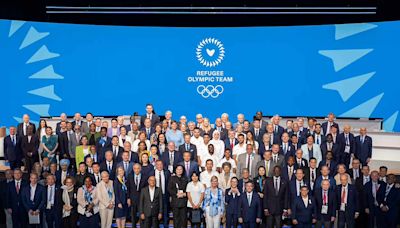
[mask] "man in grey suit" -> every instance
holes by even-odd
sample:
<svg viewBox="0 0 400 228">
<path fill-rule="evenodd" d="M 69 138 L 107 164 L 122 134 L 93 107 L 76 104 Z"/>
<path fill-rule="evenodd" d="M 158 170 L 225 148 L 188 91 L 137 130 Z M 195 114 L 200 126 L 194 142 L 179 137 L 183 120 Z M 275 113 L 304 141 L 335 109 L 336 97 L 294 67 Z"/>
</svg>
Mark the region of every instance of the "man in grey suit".
<svg viewBox="0 0 400 228">
<path fill-rule="evenodd" d="M 280 148 L 279 144 L 273 144 L 271 149 L 272 151 L 272 155 L 273 167 L 275 167 L 277 165 L 281 167 L 285 164 L 285 157 L 281 154 L 279 154 L 280 150 Z"/>
<path fill-rule="evenodd" d="M 246 147 L 246 153 L 245 153 L 238 155 L 238 161 L 236 173 L 239 179 L 242 179 L 241 175 L 242 171 L 243 168 L 247 168 L 249 170 L 250 174 L 250 178 L 253 178 L 257 176 L 257 165 L 260 160 L 260 156 L 254 152 L 254 149 L 252 144 L 247 144 Z"/>
<path fill-rule="evenodd" d="M 144 228 L 159 227 L 159 221 L 162 217 L 163 206 L 162 201 L 162 194 L 161 189 L 156 187 L 156 180 L 154 176 L 150 176 L 148 179 L 148 186 L 142 189 L 140 196 L 139 203 L 139 213 L 142 221 L 140 226 Z"/>
<path fill-rule="evenodd" d="M 257 170 L 262 166 L 266 169 L 266 173 L 267 177 L 272 177 L 273 175 L 274 165 L 275 165 L 272 160 L 272 152 L 270 150 L 266 150 L 263 155 L 263 157 L 264 159 L 259 161 L 257 164 Z"/>
<path fill-rule="evenodd" d="M 71 161 L 72 166 L 75 166 L 76 162 L 75 161 L 76 147 L 80 145 L 80 141 L 82 136 L 82 134 L 80 130 L 80 125 L 75 125 L 73 129 L 75 130 L 72 130 L 72 125 L 73 124 L 69 123 L 67 125 L 68 133 L 67 131 L 68 141 L 68 145 L 69 157 Z"/>
</svg>

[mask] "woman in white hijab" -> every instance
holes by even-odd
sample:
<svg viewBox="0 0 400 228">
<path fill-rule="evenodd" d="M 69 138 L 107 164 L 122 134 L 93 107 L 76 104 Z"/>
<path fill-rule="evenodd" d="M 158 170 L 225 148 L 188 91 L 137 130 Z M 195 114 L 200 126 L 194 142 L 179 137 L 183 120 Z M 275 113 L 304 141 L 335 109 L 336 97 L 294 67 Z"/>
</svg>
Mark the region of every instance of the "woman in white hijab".
<svg viewBox="0 0 400 228">
<path fill-rule="evenodd" d="M 224 154 L 225 145 L 223 141 L 221 140 L 220 139 L 220 132 L 218 130 L 214 130 L 212 134 L 212 140 L 210 140 L 210 143 L 214 145 L 214 152 L 220 161 L 223 158 Z"/>
</svg>

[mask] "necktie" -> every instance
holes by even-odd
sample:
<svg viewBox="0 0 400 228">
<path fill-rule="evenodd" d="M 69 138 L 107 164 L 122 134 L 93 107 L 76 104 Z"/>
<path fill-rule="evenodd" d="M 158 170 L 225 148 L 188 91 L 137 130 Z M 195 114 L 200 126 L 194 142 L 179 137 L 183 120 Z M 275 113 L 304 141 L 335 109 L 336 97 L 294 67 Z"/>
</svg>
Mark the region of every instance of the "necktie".
<svg viewBox="0 0 400 228">
<path fill-rule="evenodd" d="M 170 152 L 170 165 L 173 165 L 174 161 L 174 158 L 173 153 Z"/>
<path fill-rule="evenodd" d="M 259 134 L 259 130 L 257 128 L 255 131 L 255 135 L 257 138 Z"/>
<path fill-rule="evenodd" d="M 20 188 L 20 182 L 18 181 L 16 186 L 16 190 L 17 194 L 19 194 Z"/>
<path fill-rule="evenodd" d="M 277 163 L 277 157 L 278 156 L 274 155 L 274 163 Z"/>
<path fill-rule="evenodd" d="M 266 174 L 268 177 L 269 167 L 269 161 L 265 161 L 265 164 Z"/>
<path fill-rule="evenodd" d="M 319 137 L 321 136 L 317 135 L 317 138 L 316 143 L 319 144 L 320 144 L 320 140 Z"/>
<path fill-rule="evenodd" d="M 249 169 L 249 174 L 250 172 L 250 155 L 246 155 L 248 156 L 247 163 L 247 167 L 245 168 Z"/>
<path fill-rule="evenodd" d="M 50 191 L 49 202 L 52 207 L 53 204 L 53 187 L 50 187 Z"/>
<path fill-rule="evenodd" d="M 190 149 L 189 144 L 186 144 L 186 151 L 189 151 Z"/>
<path fill-rule="evenodd" d="M 364 136 L 362 136 L 361 138 L 361 142 L 363 145 L 364 141 Z"/>
<path fill-rule="evenodd" d="M 233 150 L 234 145 L 234 141 L 235 140 L 231 139 L 231 150 Z"/>
<path fill-rule="evenodd" d="M 136 175 L 135 182 L 137 191 L 139 191 L 139 179 L 138 175 Z"/>
<path fill-rule="evenodd" d="M 129 171 L 128 170 L 128 164 L 129 163 L 125 162 L 125 172 Z"/>
<path fill-rule="evenodd" d="M 111 167 L 111 163 L 109 163 L 108 166 L 108 172 L 110 173 L 112 169 Z"/>
<path fill-rule="evenodd" d="M 345 202 L 346 196 L 346 192 L 344 187 L 342 187 L 341 204 L 342 203 L 347 203 Z"/>
<path fill-rule="evenodd" d="M 275 133 L 279 132 L 278 131 L 278 127 L 279 126 L 275 125 Z"/>
<path fill-rule="evenodd" d="M 186 162 L 186 174 L 188 178 L 189 176 L 189 162 Z"/>
<path fill-rule="evenodd" d="M 289 180 L 291 180 L 293 174 L 293 170 L 291 169 L 294 167 L 290 166 L 289 169 Z"/>
<path fill-rule="evenodd" d="M 326 191 L 324 191 L 323 198 L 323 204 L 326 205 L 327 203 L 327 198 Z"/>
<path fill-rule="evenodd" d="M 248 194 L 248 198 L 249 208 L 251 205 L 251 194 Z"/>
<path fill-rule="evenodd" d="M 278 178 L 275 178 L 275 195 L 278 195 L 279 191 L 278 180 Z"/>
<path fill-rule="evenodd" d="M 13 134 L 11 138 L 12 140 L 12 142 L 14 146 L 16 145 L 15 138 L 15 136 Z"/>
<path fill-rule="evenodd" d="M 285 142 L 283 150 L 284 152 L 285 155 L 287 151 L 287 147 Z"/>
<path fill-rule="evenodd" d="M 345 135 L 346 137 L 345 141 L 346 139 L 346 145 L 349 145 L 349 139 L 347 134 Z"/>
<path fill-rule="evenodd" d="M 312 182 L 315 182 L 315 177 L 314 173 L 315 175 L 314 170 L 312 170 L 311 177 L 312 175 L 312 180 L 311 178 Z"/>
<path fill-rule="evenodd" d="M 96 176 L 96 183 L 99 183 L 99 177 L 97 173 Z"/>
<path fill-rule="evenodd" d="M 162 178 L 161 173 L 161 171 L 159 171 L 159 187 L 161 188 L 162 192 L 164 192 L 163 189 L 162 183 L 162 179 L 160 178 Z"/>
</svg>

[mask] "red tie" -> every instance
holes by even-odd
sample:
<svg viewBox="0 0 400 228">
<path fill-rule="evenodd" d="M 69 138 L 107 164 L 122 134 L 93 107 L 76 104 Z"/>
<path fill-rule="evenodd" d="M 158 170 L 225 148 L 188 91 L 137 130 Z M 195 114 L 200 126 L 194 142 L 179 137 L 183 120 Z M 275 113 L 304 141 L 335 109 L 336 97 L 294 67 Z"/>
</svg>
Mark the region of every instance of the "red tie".
<svg viewBox="0 0 400 228">
<path fill-rule="evenodd" d="M 232 139 L 231 141 L 231 150 L 233 150 L 234 145 L 234 141 Z"/>
<path fill-rule="evenodd" d="M 346 193 L 344 186 L 343 188 L 342 186 L 343 191 L 342 189 L 341 203 L 345 203 Z"/>
<path fill-rule="evenodd" d="M 324 191 L 323 200 L 323 204 L 326 205 L 327 203 L 327 198 L 326 191 Z"/>
</svg>

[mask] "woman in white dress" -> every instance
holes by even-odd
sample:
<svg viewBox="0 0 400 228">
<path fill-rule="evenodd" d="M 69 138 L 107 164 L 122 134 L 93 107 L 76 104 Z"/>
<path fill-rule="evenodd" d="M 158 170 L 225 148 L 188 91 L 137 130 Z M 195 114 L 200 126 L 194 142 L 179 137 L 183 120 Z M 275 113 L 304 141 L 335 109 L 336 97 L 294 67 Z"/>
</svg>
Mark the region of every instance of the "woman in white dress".
<svg viewBox="0 0 400 228">
<path fill-rule="evenodd" d="M 130 136 L 128 134 L 127 136 L 127 131 L 125 126 L 121 126 L 123 127 L 120 127 L 119 144 L 119 146 L 123 147 L 125 142 L 126 142 L 126 141 L 131 143 L 132 145 L 132 140 Z"/>
</svg>

